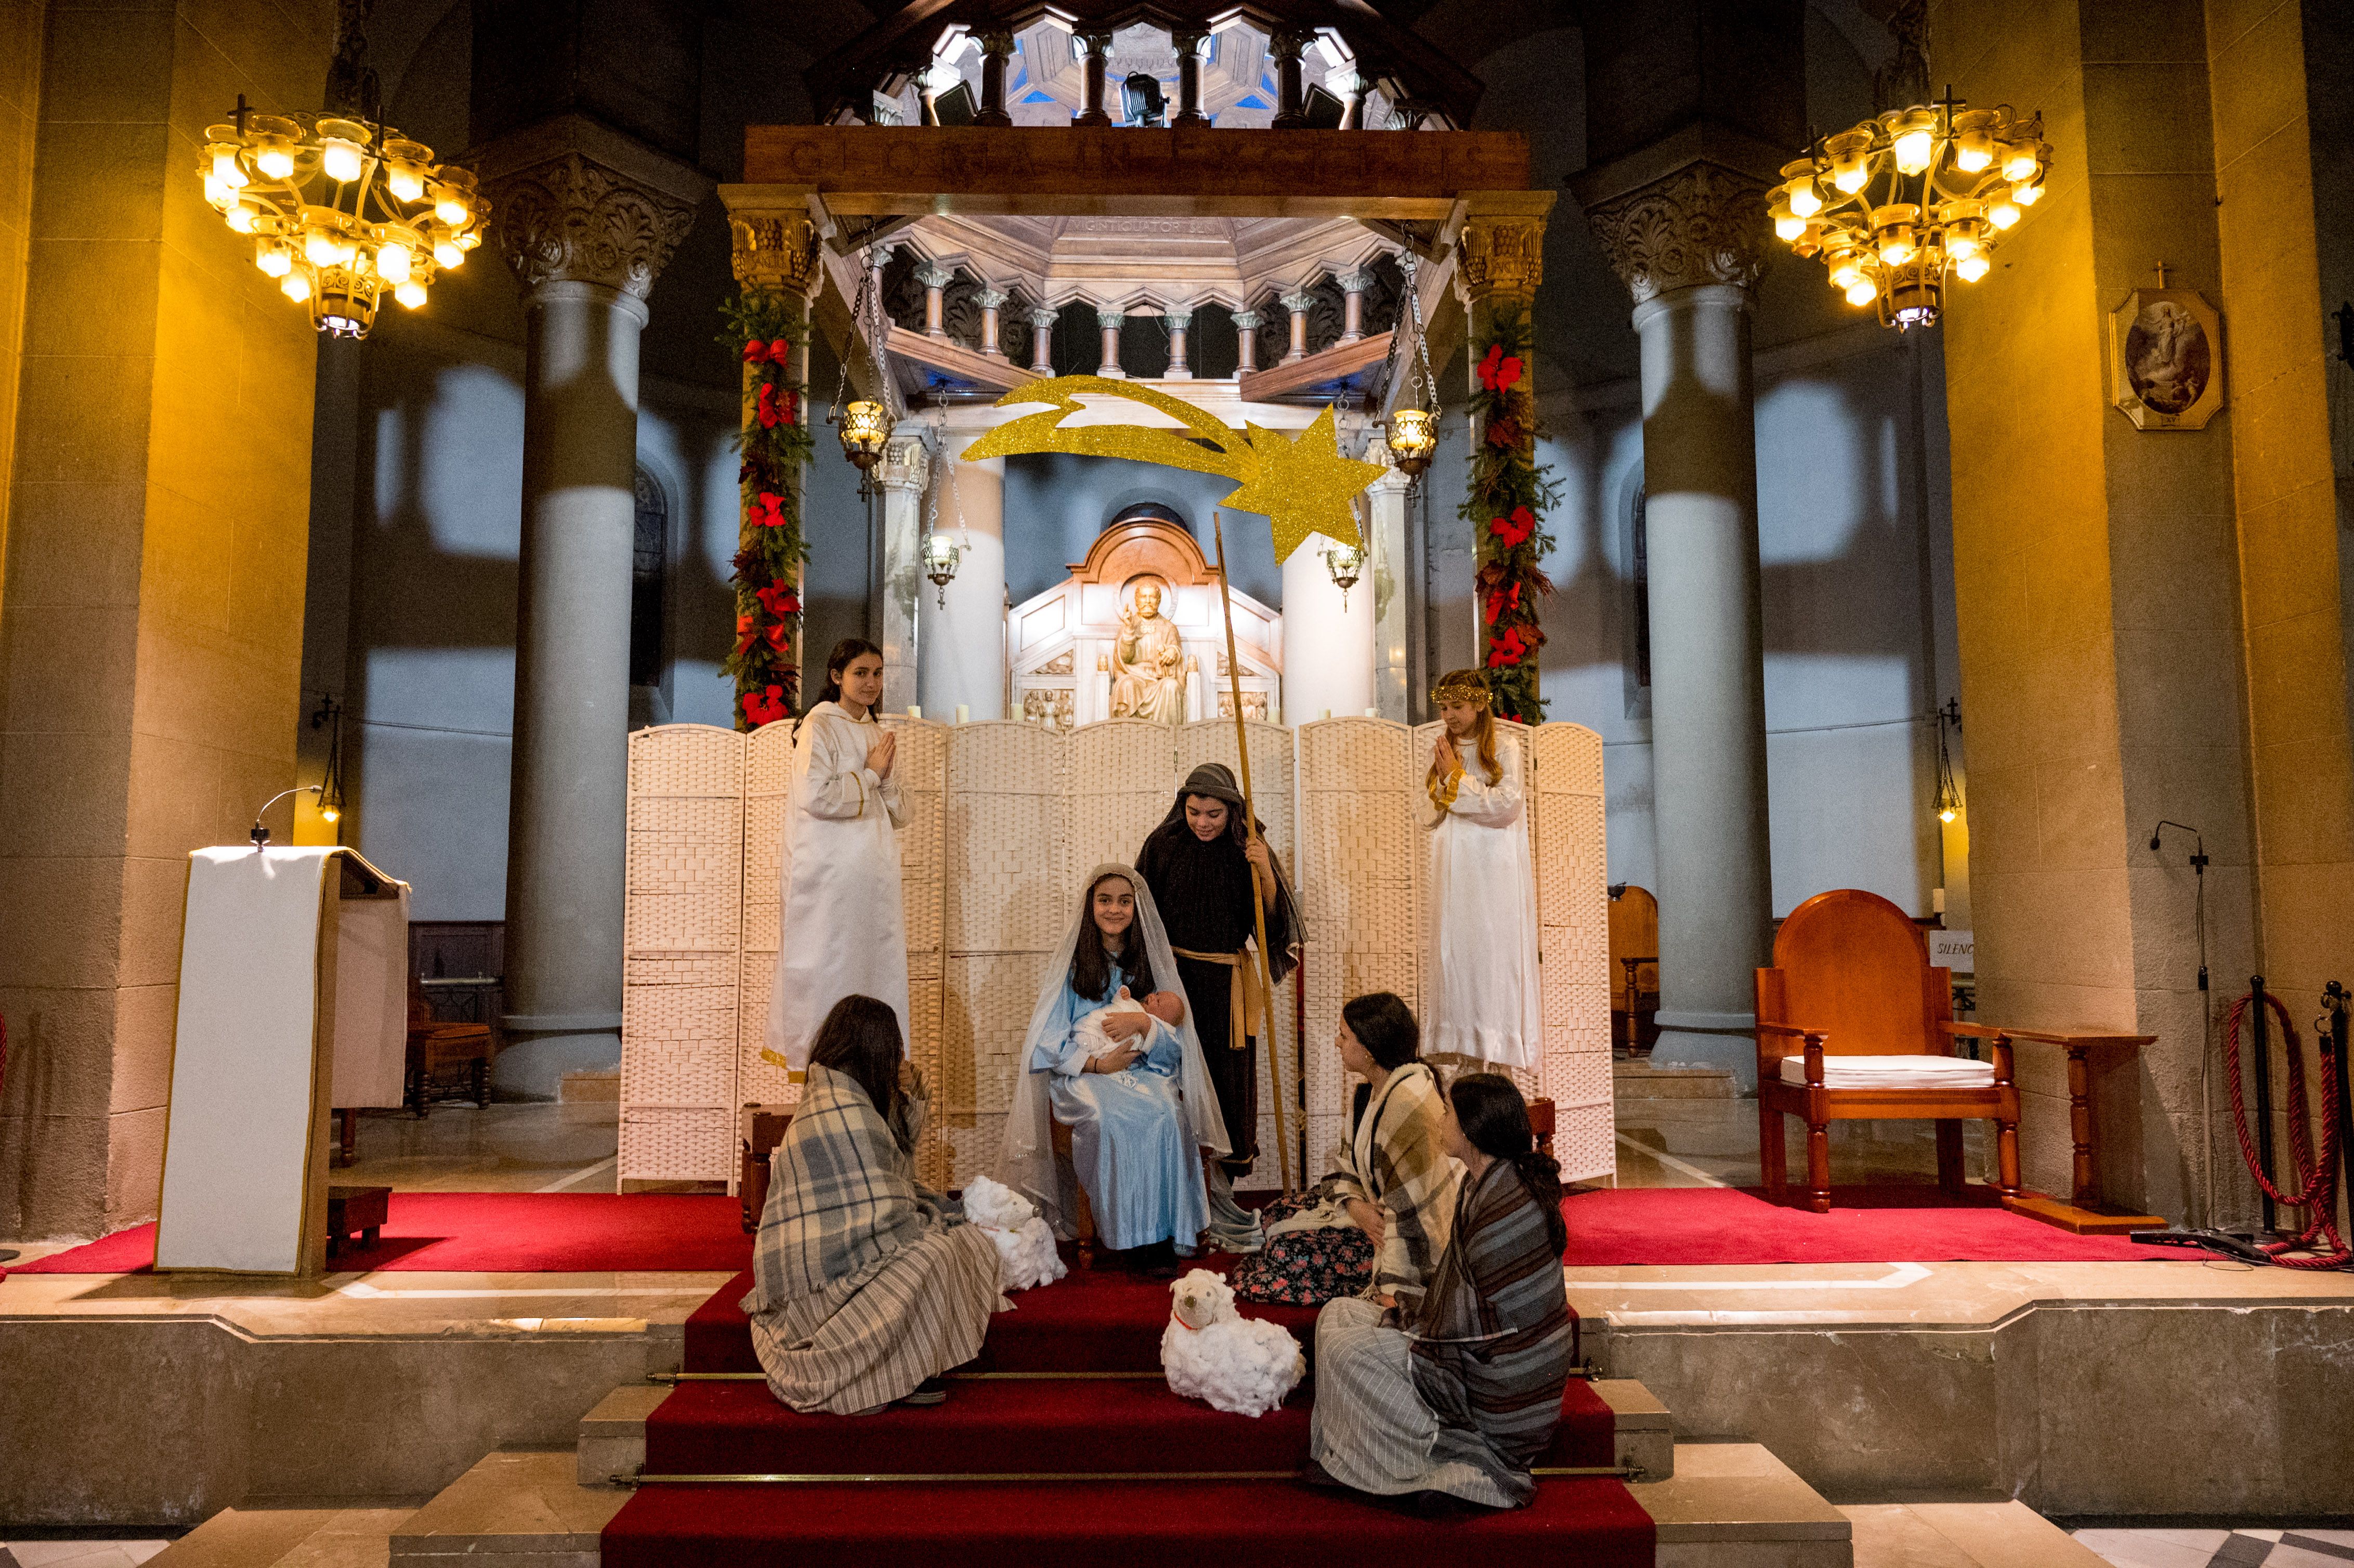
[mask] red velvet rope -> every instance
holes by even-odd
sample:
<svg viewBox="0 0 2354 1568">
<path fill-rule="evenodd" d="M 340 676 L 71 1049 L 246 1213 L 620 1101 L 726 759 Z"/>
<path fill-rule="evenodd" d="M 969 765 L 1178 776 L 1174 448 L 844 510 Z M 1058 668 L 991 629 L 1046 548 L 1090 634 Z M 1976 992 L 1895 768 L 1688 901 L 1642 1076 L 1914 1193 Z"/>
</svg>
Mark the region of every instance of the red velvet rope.
<svg viewBox="0 0 2354 1568">
<path fill-rule="evenodd" d="M 2323 1136 L 2319 1160 L 2315 1160 L 2310 1137 L 2306 1090 L 2299 1034 L 2286 1008 L 2278 996 L 2267 992 L 2264 999 L 2278 1022 L 2285 1049 L 2288 1081 L 2288 1138 L 2299 1187 L 2293 1194 L 2276 1187 L 2264 1166 L 2244 1110 L 2240 1063 L 2239 1029 L 2253 991 L 2235 1001 L 2229 1014 L 2224 1046 L 2225 1065 L 2235 1129 L 2245 1163 L 2264 1193 L 2279 1204 L 2307 1209 L 2311 1218 L 2306 1229 L 2293 1239 L 2262 1245 L 2280 1266 L 2334 1270 L 2354 1258 L 2335 1224 L 2339 1087 L 2329 1052 L 2317 1053 L 2323 1100 Z M 2326 1255 L 2293 1257 L 2285 1255 L 2309 1248 L 2317 1236 L 2326 1236 L 2332 1251 Z"/>
</svg>

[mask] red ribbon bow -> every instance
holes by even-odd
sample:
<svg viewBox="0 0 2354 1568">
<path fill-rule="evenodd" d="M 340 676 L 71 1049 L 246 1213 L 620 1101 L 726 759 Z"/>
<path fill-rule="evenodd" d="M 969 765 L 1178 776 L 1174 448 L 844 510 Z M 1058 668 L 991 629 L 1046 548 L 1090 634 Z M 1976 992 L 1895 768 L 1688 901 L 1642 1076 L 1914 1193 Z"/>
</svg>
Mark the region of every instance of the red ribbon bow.
<svg viewBox="0 0 2354 1568">
<path fill-rule="evenodd" d="M 1516 547 L 1530 537 L 1535 526 L 1535 520 L 1530 508 L 1524 504 L 1514 508 L 1509 518 L 1500 516 L 1492 519 L 1489 526 L 1492 537 L 1507 548 Z"/>
<path fill-rule="evenodd" d="M 1487 663 L 1491 668 L 1520 663 L 1529 648 L 1519 627 L 1507 630 L 1492 642 Z"/>
<path fill-rule="evenodd" d="M 1517 384 L 1523 373 L 1523 364 L 1520 357 L 1505 355 L 1501 344 L 1491 344 L 1477 369 L 1484 388 L 1492 392 L 1507 391 Z"/>
<path fill-rule="evenodd" d="M 743 362 L 748 365 L 757 365 L 766 362 L 784 365 L 789 363 L 791 348 L 790 339 L 780 337 L 766 343 L 757 338 L 747 341 L 743 352 Z"/>
<path fill-rule="evenodd" d="M 756 597 L 770 615 L 780 619 L 798 613 L 801 607 L 796 594 L 790 586 L 781 583 L 774 583 L 756 590 Z"/>
<path fill-rule="evenodd" d="M 798 395 L 790 388 L 781 389 L 771 383 L 764 383 L 760 387 L 756 413 L 759 424 L 764 428 L 773 428 L 779 424 L 790 426 L 797 424 L 798 408 Z"/>
<path fill-rule="evenodd" d="M 1486 620 L 1492 626 L 1503 613 L 1519 609 L 1522 585 L 1516 580 L 1505 588 L 1500 588 L 1488 596 Z"/>
<path fill-rule="evenodd" d="M 756 508 L 753 512 L 750 520 L 758 525 L 769 527 L 783 527 L 787 521 L 781 513 L 782 496 L 764 492 L 758 494 Z"/>
<path fill-rule="evenodd" d="M 781 684 L 769 683 L 764 693 L 746 693 L 741 699 L 743 710 L 754 727 L 758 727 L 787 716 L 788 709 Z"/>
</svg>

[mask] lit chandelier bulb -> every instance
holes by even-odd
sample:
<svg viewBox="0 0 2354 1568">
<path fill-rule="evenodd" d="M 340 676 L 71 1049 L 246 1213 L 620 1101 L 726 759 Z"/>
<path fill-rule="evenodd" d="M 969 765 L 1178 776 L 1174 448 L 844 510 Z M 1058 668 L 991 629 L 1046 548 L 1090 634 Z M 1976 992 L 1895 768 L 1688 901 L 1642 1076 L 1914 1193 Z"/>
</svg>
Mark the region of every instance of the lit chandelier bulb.
<svg viewBox="0 0 2354 1568">
<path fill-rule="evenodd" d="M 443 239 L 436 242 L 433 249 L 436 264 L 446 269 L 455 269 L 462 264 L 465 253 L 457 243 L 449 239 Z"/>
<path fill-rule="evenodd" d="M 424 284 L 412 280 L 400 282 L 394 291 L 396 300 L 406 308 L 413 310 L 424 304 L 427 298 L 427 290 Z"/>
<path fill-rule="evenodd" d="M 471 211 L 465 204 L 446 192 L 436 201 L 435 214 L 443 223 L 454 228 L 463 226 L 471 217 Z"/>
<path fill-rule="evenodd" d="M 211 166 L 211 178 L 226 187 L 232 189 L 243 188 L 249 182 L 248 177 L 239 164 L 234 152 L 226 148 L 214 151 Z"/>
<path fill-rule="evenodd" d="M 341 248 L 333 237 L 314 229 L 304 238 L 304 257 L 312 266 L 323 268 L 334 266 L 341 260 Z"/>
<path fill-rule="evenodd" d="M 267 275 L 275 278 L 283 278 L 292 271 L 292 257 L 283 247 L 264 241 L 258 249 L 256 261 L 257 267 Z"/>
<path fill-rule="evenodd" d="M 1804 235 L 1808 226 L 1804 218 L 1787 212 L 1775 215 L 1775 228 L 1777 238 L 1785 241 L 1796 241 Z"/>
<path fill-rule="evenodd" d="M 1903 233 L 1889 235 L 1881 242 L 1878 252 L 1882 264 L 1891 267 L 1901 267 L 1912 260 L 1916 250 L 1910 238 Z"/>
<path fill-rule="evenodd" d="M 328 177 L 339 183 L 347 183 L 359 177 L 362 167 L 360 150 L 349 142 L 338 139 L 329 139 L 323 143 L 322 168 Z"/>
<path fill-rule="evenodd" d="M 376 270 L 386 280 L 396 284 L 406 283 L 411 277 L 414 255 L 408 245 L 398 243 L 387 243 L 379 249 L 376 258 Z"/>
<path fill-rule="evenodd" d="M 1860 160 L 1837 170 L 1833 176 L 1833 185 L 1844 194 L 1852 195 L 1860 191 L 1869 183 L 1870 175 L 1868 165 Z"/>
<path fill-rule="evenodd" d="M 2039 201 L 2043 194 L 2043 186 L 2039 184 L 2030 184 L 2015 186 L 2010 194 L 2011 200 L 2021 207 L 2030 207 Z"/>
<path fill-rule="evenodd" d="M 254 230 L 256 215 L 252 208 L 240 201 L 227 208 L 224 216 L 228 226 L 234 231 L 240 234 L 249 234 Z"/>
<path fill-rule="evenodd" d="M 256 167 L 265 175 L 273 180 L 284 180 L 292 175 L 294 165 L 291 153 L 281 147 L 272 146 L 265 148 L 255 156 Z"/>
<path fill-rule="evenodd" d="M 1934 141 L 1931 132 L 1925 128 L 1915 128 L 1897 136 L 1893 143 L 1893 158 L 1899 172 L 1907 175 L 1917 175 L 1928 169 L 1933 154 Z"/>
<path fill-rule="evenodd" d="M 1851 288 L 1865 276 L 1860 265 L 1851 256 L 1843 259 L 1830 270 L 1830 280 L 1834 287 L 1845 290 Z"/>
<path fill-rule="evenodd" d="M 1857 280 L 1845 289 L 1845 297 L 1850 305 L 1860 307 L 1871 304 L 1877 296 L 1877 288 L 1869 279 L 1859 276 Z"/>
<path fill-rule="evenodd" d="M 282 280 L 281 284 L 281 291 L 291 300 L 298 303 L 309 300 L 312 291 L 309 279 L 303 273 L 290 271 Z"/>
<path fill-rule="evenodd" d="M 226 212 L 233 197 L 232 190 L 215 176 L 207 174 L 203 180 L 206 202 L 216 209 Z"/>
<path fill-rule="evenodd" d="M 1977 141 L 1965 141 L 1957 146 L 1956 156 L 1956 166 L 1962 173 L 1974 174 L 1981 173 L 1992 164 L 1993 155 L 1990 148 Z"/>
<path fill-rule="evenodd" d="M 1988 211 L 1988 217 L 1998 228 L 2008 230 L 2018 223 L 2021 215 L 2020 207 L 2009 200 L 1997 202 Z"/>
<path fill-rule="evenodd" d="M 1822 210 L 1823 202 L 1810 181 L 1792 185 L 1788 197 L 1788 206 L 1793 215 L 1801 218 L 1812 217 Z"/>
<path fill-rule="evenodd" d="M 2039 170 L 2038 160 L 2033 148 L 2014 146 L 2006 150 L 2002 168 L 2003 177 L 2016 184 L 2034 181 Z"/>
<path fill-rule="evenodd" d="M 1956 260 L 1955 270 L 1965 281 L 1974 282 L 1983 278 L 1989 270 L 1989 260 L 1981 252 L 1974 252 Z"/>
<path fill-rule="evenodd" d="M 408 165 L 395 164 L 387 175 L 387 188 L 394 198 L 403 203 L 413 203 L 421 199 L 424 192 L 423 179 L 417 170 Z"/>
</svg>

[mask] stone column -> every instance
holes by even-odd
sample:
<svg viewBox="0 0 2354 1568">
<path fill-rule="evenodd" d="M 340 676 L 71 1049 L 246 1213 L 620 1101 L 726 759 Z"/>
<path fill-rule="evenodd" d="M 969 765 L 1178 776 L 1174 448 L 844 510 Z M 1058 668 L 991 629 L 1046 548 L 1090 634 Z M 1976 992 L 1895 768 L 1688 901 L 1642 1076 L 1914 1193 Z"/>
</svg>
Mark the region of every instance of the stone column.
<svg viewBox="0 0 2354 1568">
<path fill-rule="evenodd" d="M 1008 61 L 1016 46 L 1013 32 L 998 30 L 981 33 L 978 39 L 982 52 L 981 104 L 972 123 L 980 126 L 1010 127 L 1013 122 L 1005 103 L 1005 87 Z"/>
<path fill-rule="evenodd" d="M 1295 726 L 1331 716 L 1354 716 L 1376 705 L 1373 674 L 1376 652 L 1376 597 L 1367 569 L 1344 595 L 1333 579 L 1325 556 L 1339 542 L 1320 533 L 1310 535 L 1281 566 L 1281 584 L 1286 658 L 1282 687 L 1282 721 Z"/>
<path fill-rule="evenodd" d="M 1284 29 L 1272 34 L 1268 50 L 1276 64 L 1278 87 L 1278 110 L 1271 122 L 1273 129 L 1282 130 L 1305 128 L 1302 53 L 1310 40 L 1310 36 Z"/>
<path fill-rule="evenodd" d="M 969 430 L 946 432 L 940 440 L 949 460 L 938 465 L 936 529 L 954 538 L 962 550 L 958 573 L 942 594 L 925 582 L 917 597 L 920 700 L 927 716 L 952 722 L 960 705 L 975 722 L 1006 718 L 1005 582 L 1002 530 L 1003 458 L 968 463 L 955 458 L 977 435 Z"/>
<path fill-rule="evenodd" d="M 1193 378 L 1188 354 L 1187 340 L 1193 311 L 1190 307 L 1171 310 L 1163 314 L 1162 320 L 1170 334 L 1170 358 L 1163 378 L 1173 380 L 1189 380 Z"/>
<path fill-rule="evenodd" d="M 948 336 L 944 323 L 944 289 L 955 278 L 953 270 L 928 262 L 916 271 L 916 280 L 925 288 L 925 334 L 930 338 L 945 340 Z"/>
<path fill-rule="evenodd" d="M 986 356 L 1005 359 L 1000 342 L 1000 311 L 1009 296 L 1005 291 L 983 286 L 975 295 L 975 301 L 982 312 L 981 352 Z"/>
<path fill-rule="evenodd" d="M 1254 311 L 1246 309 L 1229 313 L 1237 334 L 1237 376 L 1257 372 L 1257 333 L 1262 323 L 1262 318 Z"/>
<path fill-rule="evenodd" d="M 1308 354 L 1308 314 L 1313 303 L 1313 295 L 1307 288 L 1301 287 L 1280 296 L 1279 302 L 1288 313 L 1289 346 L 1281 363 L 1291 364 L 1304 359 Z"/>
<path fill-rule="evenodd" d="M 910 705 L 919 703 L 919 637 L 922 599 L 931 588 L 922 570 L 923 493 L 928 476 L 928 452 L 920 439 L 894 437 L 873 473 L 882 494 L 883 612 L 877 636 L 885 662 L 882 710 L 903 713 Z M 928 714 L 934 718 L 953 718 L 952 711 Z"/>
<path fill-rule="evenodd" d="M 481 157 L 498 245 L 527 291 L 523 480 L 505 916 L 506 1045 L 493 1065 L 493 1084 L 506 1094 L 554 1098 L 566 1070 L 610 1067 L 620 1059 L 627 775 L 628 643 L 634 534 L 634 486 L 640 340 L 651 289 L 711 185 L 701 175 L 578 115 L 567 115 L 493 143 Z"/>
<path fill-rule="evenodd" d="M 1179 31 L 1172 33 L 1172 41 L 1177 59 L 1179 99 L 1177 109 L 1172 119 L 1172 125 L 1197 125 L 1205 127 L 1211 123 L 1209 117 L 1201 111 L 1201 69 L 1209 34 L 1196 31 Z"/>
<path fill-rule="evenodd" d="M 1106 307 L 1098 309 L 1097 313 L 1100 335 L 1100 364 L 1096 374 L 1108 378 L 1123 378 L 1125 374 L 1119 364 L 1119 342 L 1125 318 L 1125 310 Z"/>
<path fill-rule="evenodd" d="M 1040 305 L 1029 309 L 1025 315 L 1033 330 L 1031 369 L 1041 376 L 1051 376 L 1055 372 L 1052 353 L 1054 333 L 1061 313 L 1055 308 Z"/>
<path fill-rule="evenodd" d="M 1086 50 L 1083 62 L 1083 109 L 1074 118 L 1073 124 L 1082 126 L 1109 126 L 1113 121 L 1104 106 L 1108 60 L 1112 44 L 1112 34 L 1105 31 L 1091 31 L 1078 35 Z"/>
<path fill-rule="evenodd" d="M 1386 441 L 1377 439 L 1368 447 L 1367 459 L 1384 463 L 1384 473 L 1367 489 L 1369 558 L 1357 591 L 1371 591 L 1373 623 L 1372 657 L 1373 701 L 1383 718 L 1405 723 L 1410 720 L 1407 627 L 1411 611 L 1406 547 L 1406 515 L 1412 479 L 1394 468 Z"/>
<path fill-rule="evenodd" d="M 1340 343 L 1350 344 L 1362 341 L 1365 334 L 1363 325 L 1363 295 L 1373 281 L 1370 270 L 1357 270 L 1339 276 L 1336 281 L 1344 292 L 1344 323 Z"/>
<path fill-rule="evenodd" d="M 1643 403 L 1646 512 L 1649 542 L 1652 735 L 1659 884 L 1661 1001 L 1658 1061 L 1726 1066 L 1754 1088 L 1754 969 L 1770 961 L 1772 909 L 1749 291 L 1763 262 L 1766 224 L 1759 183 L 1704 161 L 1588 207 L 1588 217 L 1635 301 Z"/>
</svg>

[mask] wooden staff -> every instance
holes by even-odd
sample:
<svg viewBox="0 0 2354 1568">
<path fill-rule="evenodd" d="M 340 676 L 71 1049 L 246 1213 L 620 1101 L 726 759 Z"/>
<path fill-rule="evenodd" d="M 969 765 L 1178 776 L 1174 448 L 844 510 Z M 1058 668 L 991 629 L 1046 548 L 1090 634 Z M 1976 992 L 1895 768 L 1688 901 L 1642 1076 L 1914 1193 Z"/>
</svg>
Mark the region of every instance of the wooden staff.
<svg viewBox="0 0 2354 1568">
<path fill-rule="evenodd" d="M 1278 1133 L 1278 1161 L 1283 1193 L 1288 1199 L 1294 1192 L 1285 1150 L 1288 1141 L 1278 1054 L 1264 898 L 1258 895 L 1254 876 L 1253 908 L 1257 939 L 1257 959 L 1261 982 L 1266 1042 Z M 1222 518 L 1214 510 L 1214 537 L 1217 553 L 1221 599 L 1227 645 L 1232 710 L 1236 731 L 1246 835 L 1257 838 L 1235 638 L 1233 626 L 1228 578 L 1223 551 Z"/>
</svg>

